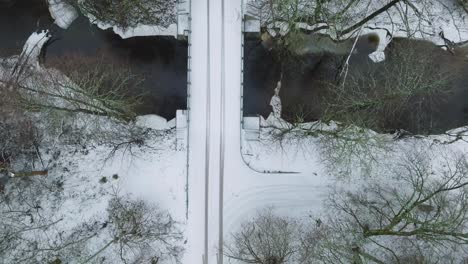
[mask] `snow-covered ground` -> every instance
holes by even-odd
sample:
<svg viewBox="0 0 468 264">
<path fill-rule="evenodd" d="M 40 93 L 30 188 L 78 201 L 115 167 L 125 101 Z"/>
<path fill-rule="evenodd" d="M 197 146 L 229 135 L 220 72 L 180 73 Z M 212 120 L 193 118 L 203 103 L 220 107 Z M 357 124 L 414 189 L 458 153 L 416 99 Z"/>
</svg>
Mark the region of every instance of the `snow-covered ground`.
<svg viewBox="0 0 468 264">
<path fill-rule="evenodd" d="M 148 141 L 149 147 L 135 150 L 134 154 L 119 152 L 110 160 L 106 159 L 111 147 L 104 145 L 94 145 L 76 153 L 63 146 L 53 146 L 66 149 L 54 161 L 57 165 L 49 171 L 50 180 L 63 180 L 63 208 L 49 213 L 62 215 L 65 225 L 72 226 L 105 210 L 106 203 L 116 189 L 158 204 L 170 212 L 180 223 L 186 223 L 184 229 L 186 238 L 184 263 L 217 263 L 220 243 L 239 227 L 240 223 L 267 206 L 273 206 L 278 212 L 291 216 L 304 216 L 321 213 L 323 199 L 328 195 L 328 187 L 335 182 L 334 175 L 327 169 L 320 154 L 320 142 L 315 138 L 292 139 L 283 143 L 274 140 L 268 128 L 261 128 L 259 141 L 243 142 L 241 103 L 242 0 L 224 1 L 224 17 L 222 17 L 222 1 L 209 0 L 209 11 L 205 0 L 193 0 L 192 6 L 191 45 L 192 72 L 189 120 L 188 177 L 187 183 L 186 148 L 178 148 L 176 129 L 160 131 Z M 463 140 L 447 145 L 437 143 L 454 138 L 444 135 L 421 139 L 417 138 L 395 141 L 397 150 L 415 142 L 431 146 L 436 153 L 438 148 L 450 148 L 466 152 L 468 145 Z M 168 123 L 158 117 L 138 117 L 138 125 L 155 128 Z M 188 201 L 188 220 L 184 216 Z M 222 153 L 225 160 L 219 159 Z"/>
<path fill-rule="evenodd" d="M 50 170 L 48 177 L 55 179 L 60 177 L 64 182 L 64 196 L 69 198 L 64 200 L 67 210 L 61 213 L 71 221 L 67 224 L 80 223 L 81 218 L 76 218 L 76 213 L 84 218 L 103 212 L 112 191 L 117 190 L 122 194 L 127 194 L 144 199 L 149 202 L 157 204 L 162 208 L 169 211 L 174 218 L 181 223 L 185 223 L 185 209 L 186 205 L 185 194 L 185 149 L 176 149 L 175 129 L 156 133 L 148 142 L 147 146 L 135 149 L 131 152 L 122 150 L 117 152 L 113 157 L 109 158 L 112 148 L 104 145 L 90 145 L 83 151 L 75 152 L 72 147 L 57 145 L 53 146 L 62 153 L 54 163 L 58 164 Z M 80 195 L 92 197 L 97 193 L 95 189 L 102 189 L 103 195 L 95 199 L 93 203 L 80 204 Z M 107 183 L 99 183 L 103 177 L 107 178 Z M 118 175 L 118 179 L 113 179 L 112 175 Z"/>
<path fill-rule="evenodd" d="M 9 196 L 22 195 L 14 189 L 25 183 L 34 197 L 28 198 L 37 203 L 38 215 L 45 220 L 58 220 L 51 230 L 38 228 L 37 232 L 33 230 L 25 236 L 35 236 L 39 247 L 58 244 L 83 225 L 94 220 L 104 223 L 107 213 L 107 207 L 110 200 L 117 195 L 134 199 L 141 199 L 170 213 L 180 229 L 185 230 L 187 204 L 186 189 L 186 160 L 187 154 L 184 127 L 176 127 L 186 122 L 169 121 L 156 115 L 138 116 L 134 122 L 126 124 L 111 121 L 107 118 L 80 114 L 72 119 L 53 120 L 62 124 L 56 129 L 52 121 L 38 114 L 31 114 L 31 118 L 35 121 L 43 139 L 37 150 L 40 161 L 30 166 L 32 170 L 46 171 L 47 176 L 36 176 L 30 181 L 17 177 L 9 179 L 5 191 Z M 67 81 L 66 77 L 56 70 L 43 68 L 38 60 L 42 48 L 49 38 L 48 31 L 32 34 L 25 44 L 21 55 L 0 60 L 0 76 L 3 81 L 12 78 L 20 79 L 20 85 L 27 85 L 36 80 L 32 87 L 40 89 L 41 85 L 33 76 L 52 74 L 57 78 Z M 135 145 L 116 149 L 114 143 L 119 141 L 118 135 L 125 135 L 126 131 L 144 131 L 143 141 Z M 103 247 L 106 237 L 97 236 L 86 244 L 90 251 L 86 253 L 90 255 Z M 109 263 L 120 263 L 120 257 L 112 253 L 111 249 L 119 245 L 111 245 L 108 250 L 102 253 Z M 0 263 L 13 263 L 17 252 L 12 250 L 7 258 L 0 261 Z M 10 203 L 16 211 L 23 209 L 24 203 Z M 11 165 L 19 170 L 23 169 L 21 163 Z M 84 259 L 69 259 L 70 263 L 77 263 Z M 187 118 L 182 112 L 178 112 L 177 118 Z M 22 250 L 27 245 L 25 241 L 18 249 Z M 9 211 L 1 206 L 0 211 Z M 58 135 L 55 129 L 62 130 Z M 47 191 L 41 191 L 45 186 Z M 69 94 L 64 91 L 63 95 Z"/>
<path fill-rule="evenodd" d="M 204 171 L 205 131 L 206 121 L 203 115 L 207 112 L 205 99 L 206 79 L 206 61 L 207 55 L 204 49 L 206 37 L 206 9 L 204 5 L 204 1 L 197 0 L 193 0 L 192 5 L 192 14 L 198 14 L 192 17 L 191 35 L 190 37 L 192 44 L 190 53 L 192 57 L 192 65 L 193 69 L 191 75 L 191 91 L 202 89 L 191 94 L 189 105 L 192 107 L 189 113 L 189 144 L 188 148 L 189 154 L 189 179 L 188 183 L 189 209 L 187 229 L 187 234 L 188 241 L 183 263 L 203 263 L 204 241 L 204 231 L 205 227 L 204 222 L 204 198 L 205 182 Z M 197 106 L 194 104 L 198 102 L 203 104 Z"/>
</svg>

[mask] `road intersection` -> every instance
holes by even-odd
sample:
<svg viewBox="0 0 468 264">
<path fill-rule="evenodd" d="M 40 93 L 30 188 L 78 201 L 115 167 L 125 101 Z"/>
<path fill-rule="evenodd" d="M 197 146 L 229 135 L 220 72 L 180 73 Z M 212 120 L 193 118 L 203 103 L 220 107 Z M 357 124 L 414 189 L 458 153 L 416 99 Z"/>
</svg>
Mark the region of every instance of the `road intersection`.
<svg viewBox="0 0 468 264">
<path fill-rule="evenodd" d="M 308 177 L 301 174 L 263 174 L 253 171 L 244 163 L 241 153 L 241 130 L 242 113 L 241 108 L 242 84 L 242 0 L 192 0 L 191 37 L 191 92 L 189 98 L 189 138 L 188 201 L 187 242 L 184 263 L 189 264 L 219 264 L 223 263 L 223 240 L 242 219 L 253 213 L 260 207 L 272 204 L 288 207 L 300 201 L 307 204 L 317 202 L 317 197 L 310 188 L 313 184 Z M 263 192 L 261 199 L 257 199 L 256 191 Z"/>
</svg>

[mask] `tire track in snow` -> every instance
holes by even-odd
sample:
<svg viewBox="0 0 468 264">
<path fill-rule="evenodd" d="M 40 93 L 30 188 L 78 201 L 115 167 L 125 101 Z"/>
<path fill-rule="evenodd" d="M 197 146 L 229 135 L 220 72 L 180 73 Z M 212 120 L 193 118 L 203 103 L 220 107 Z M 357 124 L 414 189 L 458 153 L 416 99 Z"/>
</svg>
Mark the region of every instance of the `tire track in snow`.
<svg viewBox="0 0 468 264">
<path fill-rule="evenodd" d="M 204 263 L 208 264 L 208 231 L 209 225 L 208 221 L 209 209 L 209 187 L 210 149 L 210 129 L 211 107 L 211 96 L 210 69 L 211 65 L 210 60 L 210 51 L 211 47 L 210 42 L 210 0 L 207 0 L 207 50 L 206 48 L 207 56 L 207 77 L 206 106 L 206 118 L 205 151 L 205 195 L 204 230 Z"/>
<path fill-rule="evenodd" d="M 231 194 L 224 204 L 225 230 L 229 232 L 236 229 L 241 223 L 255 214 L 260 209 L 271 206 L 276 210 L 281 211 L 287 211 L 289 216 L 304 216 L 309 211 L 317 211 L 321 206 L 322 202 L 326 196 L 326 190 L 323 186 L 290 184 L 283 184 L 281 185 L 253 186 L 235 194 Z"/>
</svg>

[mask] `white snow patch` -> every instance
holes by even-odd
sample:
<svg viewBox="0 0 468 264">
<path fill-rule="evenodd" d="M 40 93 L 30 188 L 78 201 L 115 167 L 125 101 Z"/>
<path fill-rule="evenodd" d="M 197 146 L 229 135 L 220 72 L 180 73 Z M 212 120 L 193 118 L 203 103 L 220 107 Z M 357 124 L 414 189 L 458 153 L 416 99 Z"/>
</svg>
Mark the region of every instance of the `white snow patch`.
<svg viewBox="0 0 468 264">
<path fill-rule="evenodd" d="M 168 129 L 168 123 L 166 119 L 160 116 L 151 114 L 153 115 L 149 115 L 137 116 L 136 119 L 136 125 L 142 127 L 149 128 L 157 130 L 163 130 Z"/>
<path fill-rule="evenodd" d="M 28 39 L 23 47 L 23 48 L 22 52 L 20 56 L 20 60 L 22 60 L 22 63 L 27 63 L 35 66 L 39 68 L 40 67 L 38 59 L 41 52 L 43 46 L 50 38 L 48 31 L 43 31 L 40 33 L 35 33 L 37 32 L 32 33 Z"/>
<path fill-rule="evenodd" d="M 386 12 L 378 16 L 367 23 L 363 29 L 362 34 L 375 33 L 379 35 L 381 42 L 377 51 L 383 51 L 389 42 L 385 36 L 387 30 L 392 37 L 399 37 L 424 40 L 430 41 L 437 45 L 442 45 L 446 44 L 441 34 L 447 39 L 454 43 L 458 43 L 468 40 L 468 20 L 467 15 L 463 9 L 454 1 L 448 0 L 436 1 L 420 0 L 412 3 L 423 16 L 419 18 L 413 9 L 402 2 L 398 8 L 392 7 Z M 381 1 L 376 1 L 371 3 L 374 5 L 374 9 L 381 5 Z M 407 10 L 407 17 L 404 17 L 400 10 Z M 363 4 L 363 10 L 366 10 Z"/>
<path fill-rule="evenodd" d="M 384 61 L 386 59 L 385 52 L 383 51 L 376 51 L 368 55 L 371 60 L 376 63 Z"/>
<path fill-rule="evenodd" d="M 273 115 L 278 118 L 282 117 L 281 116 L 282 110 L 282 106 L 281 99 L 279 95 L 279 93 L 281 89 L 281 81 L 282 80 L 278 81 L 277 85 L 274 90 L 274 94 L 270 101 L 270 105 L 272 106 L 273 111 Z"/>
<path fill-rule="evenodd" d="M 90 19 L 91 22 L 95 24 L 100 28 L 104 30 L 111 28 L 117 34 L 124 39 L 139 36 L 172 36 L 177 37 L 178 30 L 177 29 L 177 24 L 171 24 L 166 28 L 158 26 L 152 25 L 139 25 L 134 28 L 123 28 L 93 19 Z"/>
<path fill-rule="evenodd" d="M 142 36 L 172 36 L 176 38 L 179 35 L 186 35 L 190 28 L 190 1 L 178 1 L 176 11 L 175 9 L 173 14 L 177 16 L 177 22 L 165 27 L 160 26 L 156 25 L 152 25 L 140 24 L 135 27 L 124 28 L 101 21 L 89 14 L 87 15 L 91 23 L 95 24 L 101 29 L 106 30 L 110 28 L 117 34 L 124 39 L 133 37 Z"/>
<path fill-rule="evenodd" d="M 186 203 L 185 199 L 186 171 L 186 149 L 176 149 L 176 135 L 175 130 L 169 130 L 165 135 L 154 138 L 149 142 L 151 149 L 141 150 L 132 154 L 121 152 L 110 161 L 106 163 L 102 167 L 102 159 L 97 162 L 94 168 L 103 168 L 99 170 L 102 175 L 112 175 L 117 174 L 120 180 L 119 186 L 122 191 L 129 193 L 161 206 L 162 208 L 170 211 L 172 216 L 179 222 L 185 222 Z"/>
<path fill-rule="evenodd" d="M 176 128 L 177 124 L 177 121 L 176 123 L 177 119 L 175 118 L 172 119 L 167 122 L 167 125 L 168 129 Z"/>
<path fill-rule="evenodd" d="M 55 21 L 55 24 L 61 28 L 66 29 L 69 27 L 78 16 L 78 13 L 76 9 L 71 5 L 67 3 L 62 0 L 48 0 L 50 14 Z"/>
</svg>

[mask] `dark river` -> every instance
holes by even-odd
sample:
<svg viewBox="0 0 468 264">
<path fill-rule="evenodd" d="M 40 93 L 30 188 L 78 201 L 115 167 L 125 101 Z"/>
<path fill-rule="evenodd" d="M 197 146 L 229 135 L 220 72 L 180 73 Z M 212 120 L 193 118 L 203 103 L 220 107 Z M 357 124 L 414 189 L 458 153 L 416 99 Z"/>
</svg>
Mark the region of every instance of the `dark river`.
<svg viewBox="0 0 468 264">
<path fill-rule="evenodd" d="M 297 121 L 299 112 L 301 120 L 306 122 L 319 120 L 321 111 L 319 101 L 324 88 L 324 83 L 333 80 L 339 72 L 339 68 L 345 57 L 329 54 L 310 56 L 306 58 L 294 58 L 289 61 L 280 61 L 274 51 L 268 51 L 260 44 L 258 36 L 245 36 L 244 49 L 244 116 L 250 116 L 261 115 L 266 118 L 272 110 L 269 104 L 277 82 L 283 72 L 282 87 L 280 93 L 283 108 L 282 117 L 289 121 Z M 450 86 L 450 93 L 438 107 L 430 110 L 437 124 L 429 130 L 422 133 L 440 133 L 450 129 L 468 125 L 468 68 L 468 61 L 444 51 L 429 42 L 402 39 L 393 41 L 403 41 L 408 42 L 405 48 L 431 53 L 432 61 L 435 66 L 443 68 L 454 67 L 459 70 Z M 399 52 L 391 45 L 387 48 L 387 62 L 376 64 L 368 58 L 369 51 L 366 47 L 361 48 L 361 52 L 351 56 L 350 65 L 350 75 L 354 71 L 363 71 L 374 68 L 378 69 L 388 63 L 392 63 L 392 56 L 389 51 Z M 389 125 L 388 131 L 401 128 L 416 133 L 425 130 L 415 126 L 414 122 L 403 118 L 395 124 Z"/>
<path fill-rule="evenodd" d="M 168 119 L 174 118 L 176 109 L 186 109 L 187 77 L 187 43 L 170 37 L 136 37 L 128 39 L 122 39 L 110 30 L 100 30 L 81 15 L 66 31 L 54 26 L 44 0 L 0 0 L 0 57 L 4 57 L 19 54 L 25 41 L 32 32 L 41 29 L 50 29 L 53 33 L 53 39 L 46 48 L 44 60 L 46 65 L 71 54 L 89 58 L 99 57 L 131 68 L 132 72 L 142 76 L 144 80 L 140 88 L 146 94 L 143 104 L 138 109 L 140 114 L 157 114 Z M 269 103 L 277 82 L 283 72 L 283 84 L 280 94 L 283 105 L 283 118 L 290 121 L 295 120 L 297 112 L 301 112 L 301 117 L 305 122 L 320 119 L 318 104 L 323 83 L 334 78 L 337 73 L 337 67 L 343 58 L 328 54 L 303 58 L 290 62 L 279 61 L 273 52 L 262 47 L 257 38 L 245 38 L 244 53 L 244 116 L 260 115 L 267 117 L 271 110 Z M 449 97 L 438 109 L 433 110 L 439 126 L 433 132 L 440 132 L 452 128 L 468 125 L 468 75 L 460 74 L 455 81 Z M 458 63 L 463 72 L 468 72 L 468 62 L 462 62 L 450 54 L 439 49 L 436 53 L 442 52 L 433 63 L 450 65 Z M 366 52 L 361 52 L 351 57 L 350 66 L 354 69 L 362 69 L 378 66 L 368 59 Z M 426 50 L 430 48 L 427 43 L 412 41 L 410 48 Z M 410 122 L 402 120 L 399 126 L 410 131 L 414 128 Z"/>
<path fill-rule="evenodd" d="M 343 58 L 329 54 L 309 56 L 306 58 L 291 58 L 286 61 L 279 59 L 280 55 L 276 54 L 274 50 L 270 51 L 266 50 L 258 41 L 258 37 L 252 35 L 245 38 L 244 47 L 244 116 L 250 116 L 259 114 L 266 118 L 272 110 L 269 104 L 270 100 L 274 93 L 273 89 L 275 88 L 282 75 L 282 88 L 280 93 L 283 109 L 283 118 L 290 121 L 294 120 L 294 115 L 299 111 L 303 112 L 305 121 L 314 121 L 318 119 L 317 115 L 313 109 L 314 101 L 319 95 L 321 83 L 328 80 L 332 80 L 336 75 L 339 64 Z M 370 53 L 359 53 L 351 57 L 350 64 L 354 67 L 358 66 L 364 68 L 369 66 L 371 62 L 367 55 Z"/>
<path fill-rule="evenodd" d="M 139 88 L 145 94 L 142 105 L 138 109 L 138 114 L 156 114 L 169 119 L 173 118 L 177 109 L 186 109 L 187 79 L 187 42 L 178 40 L 172 37 L 138 37 L 123 39 L 111 30 L 102 30 L 90 23 L 85 17 L 81 16 L 77 19 L 73 23 L 67 30 L 63 30 L 54 25 L 44 0 L 20 0 L 14 1 L 0 0 L 0 57 L 6 57 L 20 53 L 26 40 L 32 32 L 41 29 L 50 29 L 53 33 L 52 39 L 45 49 L 45 55 L 43 59 L 46 65 L 61 58 L 65 58 L 71 55 L 90 59 L 98 57 L 129 68 L 132 73 L 142 77 L 143 81 Z"/>
</svg>

